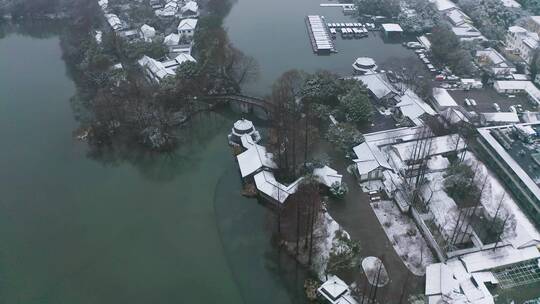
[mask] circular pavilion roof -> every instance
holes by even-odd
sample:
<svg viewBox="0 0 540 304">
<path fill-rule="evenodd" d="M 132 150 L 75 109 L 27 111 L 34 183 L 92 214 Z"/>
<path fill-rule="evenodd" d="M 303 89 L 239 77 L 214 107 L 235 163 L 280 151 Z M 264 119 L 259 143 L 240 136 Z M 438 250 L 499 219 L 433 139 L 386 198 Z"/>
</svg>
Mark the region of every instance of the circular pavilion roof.
<svg viewBox="0 0 540 304">
<path fill-rule="evenodd" d="M 355 62 L 356 65 L 363 67 L 371 67 L 376 65 L 376 64 L 375 60 L 369 57 L 358 57 Z"/>
<path fill-rule="evenodd" d="M 253 124 L 250 120 L 244 119 L 243 119 L 236 121 L 234 124 L 234 129 L 238 130 L 239 131 L 247 131 L 252 129 L 253 128 Z"/>
</svg>

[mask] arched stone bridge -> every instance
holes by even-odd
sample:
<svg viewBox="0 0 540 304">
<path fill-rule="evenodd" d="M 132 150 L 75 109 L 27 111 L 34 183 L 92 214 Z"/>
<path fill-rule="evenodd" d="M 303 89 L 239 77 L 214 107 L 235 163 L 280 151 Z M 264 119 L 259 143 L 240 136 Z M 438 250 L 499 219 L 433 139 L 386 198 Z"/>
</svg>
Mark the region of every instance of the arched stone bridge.
<svg viewBox="0 0 540 304">
<path fill-rule="evenodd" d="M 208 99 L 219 101 L 219 102 L 234 103 L 239 105 L 242 111 L 247 112 L 255 112 L 264 114 L 265 118 L 269 118 L 272 112 L 273 104 L 261 98 L 252 96 L 237 94 L 228 94 L 226 95 L 215 95 L 207 96 Z"/>
</svg>

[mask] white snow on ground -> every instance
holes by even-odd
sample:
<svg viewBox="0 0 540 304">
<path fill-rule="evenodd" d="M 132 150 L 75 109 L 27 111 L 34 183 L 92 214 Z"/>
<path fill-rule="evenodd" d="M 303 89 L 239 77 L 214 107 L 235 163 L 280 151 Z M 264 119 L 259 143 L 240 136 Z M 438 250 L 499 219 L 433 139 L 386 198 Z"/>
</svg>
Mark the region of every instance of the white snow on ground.
<svg viewBox="0 0 540 304">
<path fill-rule="evenodd" d="M 391 201 L 383 201 L 376 203 L 372 203 L 371 206 L 396 252 L 410 271 L 417 276 L 424 276 L 427 265 L 434 263 L 435 259 L 432 254 L 426 242 L 417 228 L 413 220 L 408 217 L 404 214 L 400 212 L 399 208 Z"/>
<path fill-rule="evenodd" d="M 368 280 L 371 285 L 377 285 L 378 287 L 382 287 L 389 283 L 389 277 L 384 263 L 380 267 L 381 260 L 376 257 L 370 256 L 363 259 L 361 265 Z M 381 268 L 379 273 L 379 267 Z M 377 280 L 377 275 L 378 277 L 378 283 Z"/>
<path fill-rule="evenodd" d="M 506 228 L 502 238 L 509 242 L 515 247 L 520 247 L 528 243 L 536 241 L 540 241 L 540 234 L 531 222 L 504 187 L 490 170 L 471 153 L 466 152 L 464 159 L 473 169 L 476 169 L 478 178 L 481 185 L 487 176 L 487 182 L 482 192 L 481 202 L 488 213 L 493 217 L 497 211 L 501 198 L 503 201 L 502 205 L 504 210 L 499 210 L 498 217 L 505 218 L 508 213 L 510 216 L 507 223 L 508 230 Z"/>
<path fill-rule="evenodd" d="M 323 237 L 322 239 L 314 244 L 317 246 L 314 252 L 318 252 L 315 255 L 313 265 L 315 271 L 318 275 L 322 281 L 325 277 L 325 270 L 329 259 L 330 253 L 332 249 L 336 242 L 336 233 L 338 230 L 342 230 L 345 236 L 350 237 L 348 233 L 342 229 L 340 225 L 332 218 L 327 211 L 321 219 L 322 222 L 315 231 L 315 235 Z"/>
<path fill-rule="evenodd" d="M 369 180 L 359 183 L 359 184 L 363 192 L 378 191 L 385 188 L 385 186 L 381 180 Z"/>
<path fill-rule="evenodd" d="M 426 174 L 425 177 L 428 181 L 427 186 L 421 189 L 422 198 L 427 202 L 437 224 L 441 227 L 445 236 L 450 236 L 454 231 L 456 222 L 459 217 L 459 210 L 454 200 L 448 196 L 444 189 L 444 172 L 433 172 L 435 173 Z"/>
</svg>

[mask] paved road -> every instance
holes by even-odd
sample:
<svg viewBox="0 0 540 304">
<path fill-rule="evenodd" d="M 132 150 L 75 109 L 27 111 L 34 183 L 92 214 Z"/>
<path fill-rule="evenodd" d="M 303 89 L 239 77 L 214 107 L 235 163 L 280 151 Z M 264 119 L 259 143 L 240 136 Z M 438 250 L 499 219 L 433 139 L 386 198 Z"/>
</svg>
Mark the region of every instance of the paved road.
<svg viewBox="0 0 540 304">
<path fill-rule="evenodd" d="M 406 291 L 411 294 L 423 292 L 425 277 L 418 277 L 414 275 L 408 270 L 394 250 L 384 231 L 369 204 L 369 197 L 361 191 L 354 177 L 346 172 L 346 166 L 350 164 L 348 161 L 336 154 L 332 156 L 332 165 L 339 172 L 344 174 L 344 180 L 349 187 L 349 192 L 344 201 L 339 201 L 331 202 L 328 208 L 330 213 L 335 220 L 340 223 L 353 239 L 361 242 L 363 256 L 380 256 L 384 253 L 384 263 L 391 280 L 389 284 L 378 290 L 377 297 L 378 303 L 398 303 L 402 291 L 403 285 L 407 282 Z M 364 286 L 365 277 L 359 272 L 353 276 L 359 286 Z M 403 303 L 407 303 L 404 299 Z"/>
</svg>

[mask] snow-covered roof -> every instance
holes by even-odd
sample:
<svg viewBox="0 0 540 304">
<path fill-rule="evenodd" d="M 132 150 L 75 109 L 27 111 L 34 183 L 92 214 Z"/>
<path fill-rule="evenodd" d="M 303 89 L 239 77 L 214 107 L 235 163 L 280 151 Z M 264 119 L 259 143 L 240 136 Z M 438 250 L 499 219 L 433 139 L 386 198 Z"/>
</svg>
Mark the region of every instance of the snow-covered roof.
<svg viewBox="0 0 540 304">
<path fill-rule="evenodd" d="M 401 111 L 403 115 L 408 117 L 417 125 L 421 125 L 422 123 L 418 118 L 424 114 L 433 115 L 437 113 L 416 94 L 411 90 L 407 90 L 403 96 L 401 96 L 400 102 L 396 105 Z"/>
<path fill-rule="evenodd" d="M 272 159 L 272 154 L 267 152 L 266 147 L 255 144 L 243 152 L 237 155 L 237 159 L 241 173 L 242 177 L 248 176 L 254 173 L 263 168 L 269 168 L 276 169 L 277 166 Z"/>
<path fill-rule="evenodd" d="M 526 123 L 535 123 L 540 122 L 540 112 L 536 112 L 524 111 L 522 114 L 521 119 Z"/>
<path fill-rule="evenodd" d="M 323 283 L 317 290 L 318 293 L 326 299 L 329 303 L 334 304 L 357 304 L 357 302 L 350 294 L 350 290 L 347 284 L 337 276 L 331 275 L 326 282 Z"/>
<path fill-rule="evenodd" d="M 498 155 L 519 178 L 536 198 L 538 200 L 540 200 L 540 189 L 536 183 L 532 179 L 521 167 L 497 140 L 491 135 L 491 130 L 499 128 L 509 128 L 513 125 L 508 125 L 506 126 L 502 126 L 479 128 L 478 132 L 480 135 L 486 142 Z M 530 124 L 523 124 L 526 125 L 532 125 Z M 540 211 L 540 208 L 537 209 Z"/>
<path fill-rule="evenodd" d="M 529 125 L 515 125 L 514 127 L 520 132 L 526 135 L 530 136 L 534 136 L 538 133 Z"/>
<path fill-rule="evenodd" d="M 174 76 L 175 74 L 174 69 L 168 68 L 161 62 L 158 61 L 152 58 L 145 55 L 138 62 L 140 66 L 147 69 L 151 75 L 154 80 L 158 81 L 168 76 Z"/>
<path fill-rule="evenodd" d="M 195 30 L 196 26 L 197 26 L 198 20 L 193 18 L 187 18 L 189 19 L 185 19 L 181 20 L 177 28 L 177 29 L 179 32 L 185 30 Z"/>
<path fill-rule="evenodd" d="M 403 32 L 403 30 L 399 24 L 391 23 L 384 23 L 386 24 L 382 24 L 383 30 L 386 32 Z"/>
<path fill-rule="evenodd" d="M 427 142 L 428 143 L 429 151 L 426 151 L 425 156 L 431 156 L 444 154 L 449 152 L 462 150 L 466 148 L 465 141 L 457 134 L 451 134 L 453 135 L 448 135 L 430 138 Z M 417 141 L 409 141 L 403 143 L 397 144 L 392 146 L 392 150 L 393 148 L 402 161 L 406 161 L 413 158 L 415 148 L 417 144 Z"/>
<path fill-rule="evenodd" d="M 328 187 L 331 187 L 335 182 L 341 183 L 342 177 L 337 171 L 327 166 L 325 166 L 321 168 L 317 168 L 313 170 L 313 175 L 316 176 L 318 181 Z"/>
<path fill-rule="evenodd" d="M 510 26 L 508 29 L 509 32 L 514 33 L 525 33 L 528 31 L 524 28 L 519 26 Z"/>
<path fill-rule="evenodd" d="M 444 263 L 440 263 L 429 265 L 426 270 L 426 294 L 429 298 L 429 303 L 441 303 L 440 300 L 444 299 L 444 303 L 461 304 L 467 304 L 471 303 L 480 304 L 494 304 L 493 297 L 484 282 L 494 282 L 497 280 L 489 273 L 477 273 L 471 274 L 467 272 L 459 260 L 454 259 Z"/>
<path fill-rule="evenodd" d="M 198 4 L 194 1 L 188 1 L 181 9 L 181 11 L 183 14 L 187 12 L 199 13 L 198 12 Z"/>
<path fill-rule="evenodd" d="M 472 253 L 459 257 L 468 272 L 475 272 L 493 269 L 495 268 L 507 266 L 522 262 L 540 258 L 540 253 L 536 247 L 532 246 L 521 249 L 516 249 L 511 246 L 505 246 L 493 250 L 491 249 Z"/>
<path fill-rule="evenodd" d="M 511 80 L 506 81 L 495 81 L 494 87 L 498 92 L 511 91 L 523 91 L 529 95 L 535 102 L 540 103 L 540 91 L 531 81 Z"/>
<path fill-rule="evenodd" d="M 97 43 L 100 44 L 102 43 L 102 39 L 103 33 L 102 31 L 96 30 L 95 33 L 94 37 Z"/>
<path fill-rule="evenodd" d="M 233 126 L 235 129 L 241 132 L 241 131 L 245 131 L 252 130 L 254 126 L 252 122 L 252 121 L 245 119 L 240 119 L 235 122 Z"/>
<path fill-rule="evenodd" d="M 180 41 L 180 35 L 179 35 L 175 33 L 172 33 L 168 35 L 164 38 L 164 44 L 170 46 L 178 45 Z"/>
<path fill-rule="evenodd" d="M 185 62 L 196 62 L 196 60 L 189 54 L 184 53 L 180 53 L 179 55 L 175 57 L 175 59 L 178 64 L 179 65 Z"/>
<path fill-rule="evenodd" d="M 146 24 L 143 24 L 140 29 L 143 37 L 146 41 L 151 40 L 156 34 L 156 29 Z"/>
<path fill-rule="evenodd" d="M 501 0 L 501 1 L 505 7 L 512 8 L 520 8 L 521 6 L 521 4 L 514 0 Z M 539 16 L 534 16 L 537 17 Z"/>
<path fill-rule="evenodd" d="M 464 25 L 452 27 L 452 30 L 457 37 L 460 38 L 481 37 L 482 37 L 482 33 L 477 29 L 473 26 L 468 24 L 464 24 Z"/>
<path fill-rule="evenodd" d="M 254 175 L 256 187 L 259 191 L 268 196 L 272 198 L 281 204 L 283 204 L 289 196 L 295 193 L 299 184 L 303 178 L 299 178 L 290 185 L 286 186 L 278 182 L 275 178 L 273 173 L 268 171 L 262 171 Z"/>
<path fill-rule="evenodd" d="M 243 147 L 246 149 L 248 149 L 257 143 L 253 140 L 253 137 L 249 134 L 245 134 L 240 137 L 240 138 L 242 146 Z"/>
<path fill-rule="evenodd" d="M 366 174 L 380 167 L 385 168 L 391 170 L 392 168 L 379 149 L 375 146 L 370 146 L 370 143 L 365 142 L 353 148 L 353 150 L 357 157 L 358 158 L 353 160 L 356 164 L 359 174 Z"/>
<path fill-rule="evenodd" d="M 530 80 L 530 79 L 529 75 L 525 74 L 520 74 L 514 73 L 513 72 L 512 77 L 514 80 L 518 80 L 525 81 Z"/>
<path fill-rule="evenodd" d="M 451 1 L 449 0 L 430 0 L 430 2 L 434 3 L 438 11 L 444 11 L 453 9 L 457 8 L 457 5 Z"/>
<path fill-rule="evenodd" d="M 529 81 L 511 80 L 504 80 L 506 81 L 498 80 L 500 81 L 495 81 L 494 85 L 497 89 L 504 90 L 525 90 L 528 85 L 533 84 Z"/>
<path fill-rule="evenodd" d="M 426 277 L 425 294 L 428 295 L 446 294 L 452 290 L 458 288 L 458 284 L 452 277 L 452 273 L 450 268 L 446 264 L 440 263 L 436 263 L 427 266 L 426 271 Z"/>
<path fill-rule="evenodd" d="M 491 112 L 489 113 L 482 113 L 480 114 L 482 118 L 485 122 L 496 123 L 519 123 L 520 121 L 518 116 L 517 113 L 513 112 Z"/>
<path fill-rule="evenodd" d="M 389 82 L 385 74 L 379 73 L 375 74 L 370 74 L 352 77 L 355 79 L 360 81 L 365 84 L 374 96 L 375 95 L 379 100 L 388 96 L 397 94 L 397 92 L 393 86 Z"/>
<path fill-rule="evenodd" d="M 435 101 L 439 107 L 454 107 L 458 106 L 458 105 L 454 99 L 448 92 L 446 89 L 442 88 L 433 88 L 433 96 L 435 100 Z"/>
<path fill-rule="evenodd" d="M 108 0 L 98 0 L 98 4 L 101 8 L 102 10 L 106 10 L 108 6 Z"/>
<path fill-rule="evenodd" d="M 471 19 L 464 13 L 460 10 L 459 9 L 455 9 L 446 13 L 446 15 L 453 25 L 458 26 L 462 25 L 466 23 L 471 23 Z"/>
<path fill-rule="evenodd" d="M 462 121 L 465 122 L 469 122 L 469 120 L 459 109 L 459 108 L 452 107 L 446 109 L 441 112 L 441 114 L 446 120 L 452 124 L 454 124 Z"/>
<path fill-rule="evenodd" d="M 399 128 L 370 133 L 364 135 L 365 142 L 369 143 L 372 147 L 386 145 L 397 143 L 403 141 L 412 140 L 418 137 L 420 132 L 422 131 L 422 127 L 402 127 L 404 128 Z"/>
<path fill-rule="evenodd" d="M 480 57 L 489 58 L 492 64 L 497 65 L 506 64 L 506 59 L 498 52 L 494 49 L 492 48 L 485 48 L 487 49 L 477 51 L 476 53 L 476 57 Z"/>
<path fill-rule="evenodd" d="M 113 14 L 105 14 L 107 21 L 113 30 L 119 30 L 123 28 L 123 24 L 122 22 L 117 15 Z"/>
<path fill-rule="evenodd" d="M 530 19 L 534 22 L 540 25 L 540 16 L 530 16 Z"/>
<path fill-rule="evenodd" d="M 358 57 L 355 61 L 355 63 L 359 65 L 364 67 L 368 67 L 375 66 L 376 64 L 375 60 L 373 58 L 369 57 Z"/>
<path fill-rule="evenodd" d="M 155 11 L 156 16 L 167 17 L 171 17 L 175 16 L 177 12 L 179 7 L 178 3 L 174 1 L 169 1 L 171 2 L 166 3 L 164 7 Z"/>
<path fill-rule="evenodd" d="M 539 45 L 540 43 L 539 41 L 540 37 L 535 33 L 529 33 L 525 39 L 523 39 L 523 43 L 532 49 L 536 49 Z"/>
</svg>

